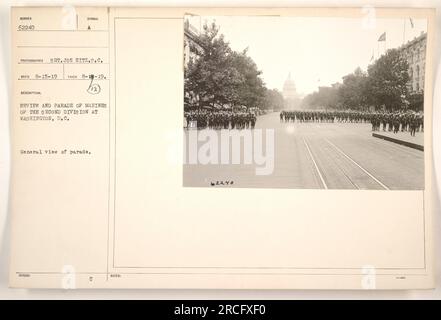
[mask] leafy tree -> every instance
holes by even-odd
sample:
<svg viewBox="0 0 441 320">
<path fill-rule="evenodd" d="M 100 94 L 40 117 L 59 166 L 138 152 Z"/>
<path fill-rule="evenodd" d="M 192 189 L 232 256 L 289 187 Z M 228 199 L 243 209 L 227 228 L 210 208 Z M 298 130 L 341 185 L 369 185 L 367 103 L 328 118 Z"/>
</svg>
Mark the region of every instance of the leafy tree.
<svg viewBox="0 0 441 320">
<path fill-rule="evenodd" d="M 315 108 L 347 108 L 355 110 L 364 110 L 373 105 L 377 109 L 384 108 L 388 110 L 405 109 L 409 106 L 416 110 L 422 107 L 422 97 L 417 94 L 409 95 L 407 84 L 409 80 L 408 69 L 408 64 L 397 49 L 392 49 L 368 67 L 367 73 L 358 68 L 352 73 L 345 76 L 341 84 L 336 84 L 331 87 L 320 87 L 318 91 L 312 93 L 304 98 L 302 105 L 306 107 Z"/>
<path fill-rule="evenodd" d="M 257 68 L 257 66 L 253 60 L 247 55 L 247 49 L 239 53 L 234 52 L 230 55 L 231 65 L 240 75 L 240 84 L 237 89 L 238 94 L 236 104 L 246 106 L 247 108 L 254 107 L 261 107 L 264 105 L 264 101 L 266 89 L 264 85 L 263 81 L 260 77 L 261 73 Z"/>
<path fill-rule="evenodd" d="M 219 33 L 219 29 L 213 21 L 212 25 L 204 24 L 203 33 L 196 39 L 203 49 L 203 51 L 195 61 L 190 61 L 185 70 L 185 79 L 184 88 L 187 96 L 186 103 L 191 104 L 192 100 L 196 104 L 192 107 L 216 106 L 233 107 L 233 106 L 260 107 L 264 105 L 265 92 L 266 88 L 260 76 L 261 74 L 253 60 L 247 54 L 247 49 L 239 53 L 232 50 L 229 45 L 224 39 L 223 35 Z"/>
<path fill-rule="evenodd" d="M 409 78 L 407 61 L 402 57 L 397 49 L 390 49 L 373 64 L 368 67 L 368 75 L 367 90 L 366 94 L 369 102 L 377 108 L 385 107 L 388 111 L 399 109 L 405 107 L 407 103 L 408 90 L 407 85 Z"/>
<path fill-rule="evenodd" d="M 284 99 L 282 94 L 276 89 L 267 89 L 265 92 L 264 102 L 263 107 L 263 109 L 281 110 L 284 108 Z"/>
<path fill-rule="evenodd" d="M 340 107 L 339 90 L 340 84 L 335 83 L 331 86 L 323 86 L 319 87 L 319 90 L 312 93 L 308 95 L 303 99 L 302 103 L 302 107 L 312 108 L 317 109 L 336 109 Z"/>
<path fill-rule="evenodd" d="M 228 44 L 224 39 L 223 35 L 218 36 L 219 28 L 213 23 L 209 25 L 205 24 L 203 28 L 203 32 L 198 38 L 198 42 L 203 49 L 199 57 L 194 61 L 190 61 L 185 71 L 184 75 L 185 79 L 184 88 L 186 92 L 197 97 L 196 101 L 197 107 L 205 106 L 209 106 L 213 107 L 217 104 L 222 105 L 233 103 L 238 97 L 237 87 L 241 82 L 241 77 L 237 70 L 232 67 L 230 55 L 232 51 Z"/>
<path fill-rule="evenodd" d="M 343 107 L 356 110 L 365 108 L 368 104 L 367 85 L 368 78 L 366 73 L 364 72 L 358 67 L 354 72 L 343 77 L 343 82 L 339 89 L 339 99 Z"/>
</svg>

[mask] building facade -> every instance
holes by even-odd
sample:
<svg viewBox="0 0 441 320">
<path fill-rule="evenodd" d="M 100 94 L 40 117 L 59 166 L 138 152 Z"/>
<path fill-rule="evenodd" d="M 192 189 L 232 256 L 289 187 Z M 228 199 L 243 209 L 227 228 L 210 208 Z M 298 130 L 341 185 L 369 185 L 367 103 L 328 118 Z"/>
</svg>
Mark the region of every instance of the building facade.
<svg viewBox="0 0 441 320">
<path fill-rule="evenodd" d="M 427 41 L 427 33 L 422 32 L 419 36 L 408 42 L 399 48 L 402 53 L 403 57 L 407 60 L 409 67 L 409 72 L 410 80 L 408 86 L 410 93 L 420 93 L 424 90 L 425 78 L 426 45 Z"/>
<path fill-rule="evenodd" d="M 196 59 L 198 55 L 200 55 L 203 51 L 203 47 L 199 44 L 198 39 L 200 32 L 197 28 L 190 24 L 189 20 L 185 20 L 184 27 L 184 66 L 187 67 L 190 61 Z"/>
<path fill-rule="evenodd" d="M 191 61 L 195 61 L 195 59 L 203 53 L 203 48 L 199 42 L 200 30 L 192 25 L 188 19 L 185 19 L 184 26 L 184 69 L 187 70 L 188 65 Z M 190 91 L 184 91 L 184 110 L 188 110 L 188 109 L 193 107 L 199 103 L 199 96 Z"/>
</svg>

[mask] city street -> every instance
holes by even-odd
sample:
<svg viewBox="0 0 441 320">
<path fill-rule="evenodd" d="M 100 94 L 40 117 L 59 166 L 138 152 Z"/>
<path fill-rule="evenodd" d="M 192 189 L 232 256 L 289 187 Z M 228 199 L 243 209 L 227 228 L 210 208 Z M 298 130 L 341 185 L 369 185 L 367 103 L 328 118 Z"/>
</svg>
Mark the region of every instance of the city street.
<svg viewBox="0 0 441 320">
<path fill-rule="evenodd" d="M 348 189 L 413 190 L 424 188 L 424 152 L 381 139 L 372 137 L 371 125 L 367 123 L 318 123 L 314 122 L 302 123 L 281 123 L 279 119 L 279 112 L 257 117 L 256 129 L 274 129 L 275 150 L 274 169 L 272 175 L 255 175 L 255 164 L 249 165 L 239 164 L 217 165 L 185 164 L 183 172 L 184 186 L 193 187 L 208 187 L 218 182 L 233 181 L 232 187 L 289 188 L 324 189 Z M 422 133 L 417 133 L 416 139 L 421 140 Z"/>
</svg>

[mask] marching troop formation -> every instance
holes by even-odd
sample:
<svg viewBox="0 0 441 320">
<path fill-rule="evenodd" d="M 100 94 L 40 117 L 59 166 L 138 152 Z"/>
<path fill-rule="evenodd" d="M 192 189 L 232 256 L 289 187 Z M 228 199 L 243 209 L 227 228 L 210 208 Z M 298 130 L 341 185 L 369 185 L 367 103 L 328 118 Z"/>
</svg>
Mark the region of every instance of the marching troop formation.
<svg viewBox="0 0 441 320">
<path fill-rule="evenodd" d="M 186 128 L 188 129 L 194 127 L 198 129 L 210 128 L 211 129 L 254 129 L 257 119 L 256 115 L 250 112 L 217 111 L 197 110 L 199 111 L 195 111 L 185 112 L 184 115 L 186 122 Z"/>
<path fill-rule="evenodd" d="M 303 111 L 297 110 L 299 111 L 281 111 L 280 116 L 280 121 L 291 122 L 297 121 L 300 122 L 332 122 L 336 121 L 341 122 L 366 122 L 371 121 L 367 113 L 356 111 Z"/>
<path fill-rule="evenodd" d="M 343 111 L 305 111 L 298 110 L 294 111 L 280 111 L 280 122 L 325 122 L 332 123 L 336 122 L 347 123 L 371 123 L 372 127 L 372 131 L 388 131 L 396 133 L 400 131 L 407 131 L 414 137 L 416 132 L 424 130 L 424 116 L 422 112 L 407 111 L 387 112 L 367 112 L 347 110 Z M 212 129 L 254 129 L 257 118 L 255 114 L 250 112 L 216 111 L 198 110 L 184 113 L 187 129 L 192 128 L 203 129 L 207 128 Z"/>
<path fill-rule="evenodd" d="M 395 133 L 399 132 L 400 130 L 410 132 L 411 136 L 415 136 L 415 132 L 424 131 L 424 116 L 422 113 L 418 113 L 411 111 L 406 112 L 384 113 L 376 113 L 372 115 L 371 120 L 372 127 L 372 131 L 380 131 L 381 126 L 383 131 L 392 131 Z"/>
<path fill-rule="evenodd" d="M 424 130 L 424 116 L 422 112 L 415 112 L 410 110 L 406 111 L 388 112 L 368 112 L 345 110 L 347 111 L 280 111 L 280 122 L 331 122 L 366 123 L 370 122 L 372 125 L 372 131 L 380 131 L 380 127 L 384 131 L 390 131 L 396 133 L 400 131 L 407 131 L 413 136 L 415 136 L 415 132 Z"/>
</svg>

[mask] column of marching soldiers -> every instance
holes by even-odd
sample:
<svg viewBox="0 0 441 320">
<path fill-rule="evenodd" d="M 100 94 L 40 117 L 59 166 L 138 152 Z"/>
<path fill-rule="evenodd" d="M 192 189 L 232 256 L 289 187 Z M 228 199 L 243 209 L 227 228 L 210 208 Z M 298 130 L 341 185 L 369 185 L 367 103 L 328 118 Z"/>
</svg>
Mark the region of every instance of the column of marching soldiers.
<svg viewBox="0 0 441 320">
<path fill-rule="evenodd" d="M 186 129 L 193 128 L 202 129 L 206 128 L 213 129 L 254 129 L 256 122 L 257 118 L 255 114 L 251 112 L 246 112 L 242 111 L 238 112 L 228 111 L 216 111 L 199 110 L 195 111 L 185 112 L 184 115 L 186 122 Z"/>
<path fill-rule="evenodd" d="M 424 113 L 407 110 L 408 111 L 390 112 L 373 112 L 351 111 L 302 111 L 280 111 L 280 122 L 323 122 L 362 123 L 371 123 L 372 127 L 372 131 L 379 131 L 381 130 L 395 133 L 407 131 L 413 136 L 415 136 L 415 132 L 424 131 Z"/>
<path fill-rule="evenodd" d="M 345 123 L 371 123 L 372 127 L 372 131 L 387 131 L 395 133 L 408 131 L 413 137 L 417 131 L 424 132 L 424 116 L 422 112 L 417 112 L 409 110 L 405 111 L 389 112 L 369 112 L 345 110 L 343 111 L 311 111 L 298 110 L 294 111 L 280 111 L 280 122 L 323 122 L 332 123 L 336 122 Z M 197 110 L 184 113 L 187 129 L 192 128 L 202 129 L 206 128 L 213 129 L 254 129 L 257 119 L 255 113 L 242 111 L 238 112 L 228 111 L 217 111 Z"/>
</svg>

